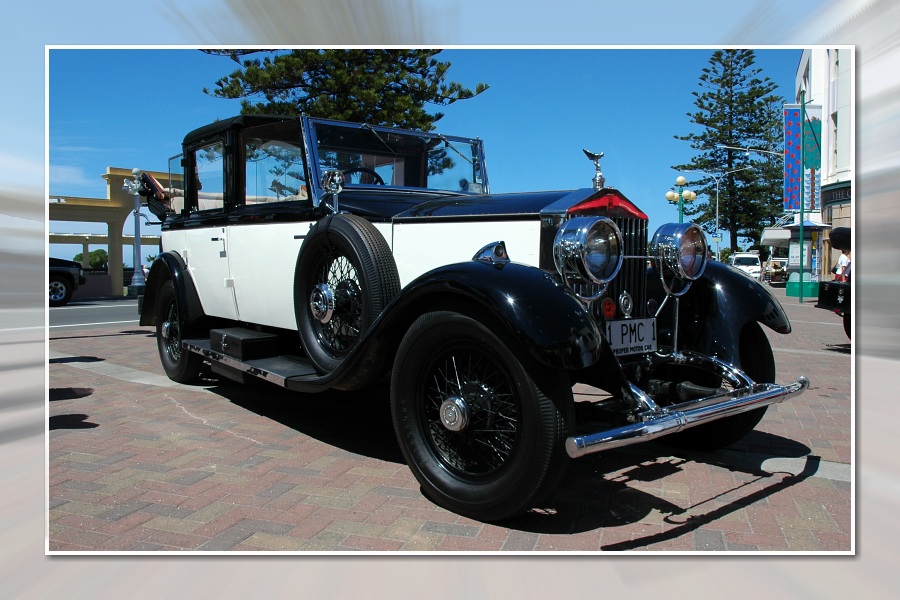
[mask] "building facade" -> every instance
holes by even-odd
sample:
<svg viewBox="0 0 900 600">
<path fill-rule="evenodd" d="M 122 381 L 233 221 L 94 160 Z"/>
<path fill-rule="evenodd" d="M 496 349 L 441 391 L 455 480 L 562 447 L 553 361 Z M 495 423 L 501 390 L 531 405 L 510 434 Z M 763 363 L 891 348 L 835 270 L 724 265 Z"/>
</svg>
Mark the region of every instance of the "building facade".
<svg viewBox="0 0 900 600">
<path fill-rule="evenodd" d="M 805 92 L 805 99 L 808 104 L 821 106 L 821 164 L 819 175 L 821 182 L 821 196 L 813 209 L 819 213 L 821 222 L 834 227 L 852 227 L 854 154 L 853 143 L 854 112 L 853 99 L 853 48 L 815 48 L 803 50 L 795 81 L 795 96 L 798 103 L 801 99 L 801 92 Z M 823 236 L 822 247 L 824 260 L 820 261 L 819 274 L 823 277 L 829 273 L 831 265 L 835 264 L 840 253 L 830 247 L 826 231 Z"/>
</svg>

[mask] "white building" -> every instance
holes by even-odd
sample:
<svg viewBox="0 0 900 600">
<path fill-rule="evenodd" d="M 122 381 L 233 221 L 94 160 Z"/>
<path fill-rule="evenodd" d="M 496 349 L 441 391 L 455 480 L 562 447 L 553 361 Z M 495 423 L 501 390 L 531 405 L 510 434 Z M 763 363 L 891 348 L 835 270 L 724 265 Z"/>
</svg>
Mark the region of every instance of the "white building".
<svg viewBox="0 0 900 600">
<path fill-rule="evenodd" d="M 852 47 L 835 48 L 816 48 L 803 50 L 795 81 L 796 102 L 800 103 L 800 92 L 804 90 L 806 103 L 821 106 L 822 124 L 821 157 L 821 198 L 817 199 L 815 210 L 820 213 L 821 222 L 837 227 L 852 227 L 852 186 L 854 166 L 853 134 L 854 120 L 853 93 L 853 64 L 854 56 Z M 839 253 L 828 246 L 826 239 L 825 255 L 828 259 L 821 261 L 821 272 L 827 272 L 828 267 L 835 262 Z"/>
</svg>

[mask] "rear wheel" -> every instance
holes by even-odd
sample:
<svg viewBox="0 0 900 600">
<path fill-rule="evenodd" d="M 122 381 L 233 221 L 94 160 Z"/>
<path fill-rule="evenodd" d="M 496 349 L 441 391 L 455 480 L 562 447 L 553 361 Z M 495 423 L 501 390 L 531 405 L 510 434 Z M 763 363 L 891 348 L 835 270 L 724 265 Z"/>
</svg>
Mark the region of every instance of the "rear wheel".
<svg viewBox="0 0 900 600">
<path fill-rule="evenodd" d="M 397 353 L 391 383 L 392 418 L 403 455 L 426 495 L 438 504 L 460 514 L 487 522 L 512 517 L 533 507 L 535 502 L 551 491 L 547 486 L 558 481 L 567 462 L 564 446 L 572 400 L 571 389 L 562 373 L 551 373 L 537 382 L 509 348 L 483 324 L 457 313 L 437 312 L 423 315 L 408 330 Z"/>
<path fill-rule="evenodd" d="M 202 364 L 201 356 L 183 348 L 182 343 L 184 330 L 183 313 L 179 305 L 173 281 L 169 280 L 163 284 L 157 296 L 156 311 L 156 334 L 159 354 L 164 371 L 169 378 L 180 383 L 188 383 L 198 378 Z"/>
<path fill-rule="evenodd" d="M 764 416 L 768 407 L 764 406 L 737 415 L 694 427 L 672 435 L 666 436 L 665 441 L 672 445 L 688 449 L 703 451 L 711 451 L 734 444 L 754 429 Z M 756 383 L 774 383 L 776 373 L 774 356 L 767 337 L 758 323 L 750 322 L 742 330 L 739 345 L 739 352 L 742 370 Z"/>
</svg>

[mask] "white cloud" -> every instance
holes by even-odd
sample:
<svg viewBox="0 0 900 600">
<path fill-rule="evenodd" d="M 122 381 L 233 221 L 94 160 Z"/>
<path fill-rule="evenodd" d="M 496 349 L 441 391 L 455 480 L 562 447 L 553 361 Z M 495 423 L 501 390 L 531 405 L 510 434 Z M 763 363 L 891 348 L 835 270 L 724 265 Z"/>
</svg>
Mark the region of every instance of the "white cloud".
<svg viewBox="0 0 900 600">
<path fill-rule="evenodd" d="M 51 164 L 49 170 L 49 182 L 51 190 L 51 194 L 76 195 L 80 195 L 79 189 L 88 188 L 96 188 L 102 184 L 102 180 L 95 177 L 89 177 L 82 168 L 66 165 L 55 165 Z"/>
</svg>

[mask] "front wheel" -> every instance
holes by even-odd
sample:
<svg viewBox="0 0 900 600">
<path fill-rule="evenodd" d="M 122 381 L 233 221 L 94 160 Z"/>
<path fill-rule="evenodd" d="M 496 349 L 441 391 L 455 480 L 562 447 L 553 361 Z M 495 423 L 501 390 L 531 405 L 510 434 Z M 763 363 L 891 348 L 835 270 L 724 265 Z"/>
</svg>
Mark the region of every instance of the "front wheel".
<svg viewBox="0 0 900 600">
<path fill-rule="evenodd" d="M 454 512 L 479 520 L 494 521 L 515 516 L 533 507 L 549 491 L 545 482 L 558 481 L 559 470 L 565 467 L 564 439 L 568 429 L 573 392 L 562 372 L 541 375 L 539 384 L 508 347 L 486 326 L 458 313 L 436 312 L 423 315 L 411 326 L 400 345 L 392 374 L 391 405 L 394 427 L 406 462 L 430 499 Z"/>
</svg>

